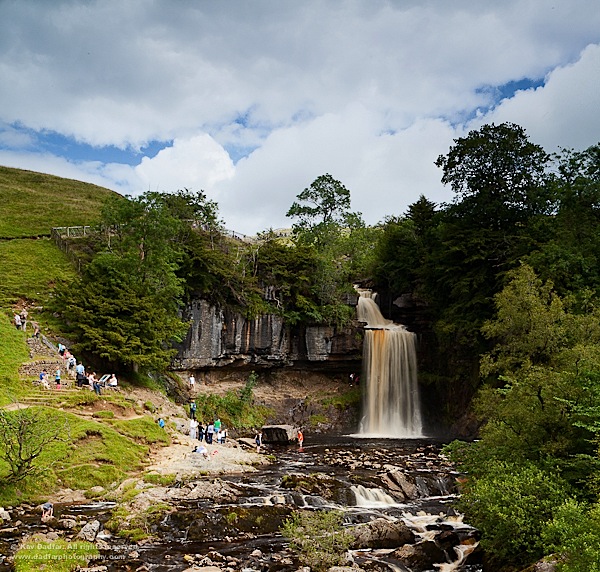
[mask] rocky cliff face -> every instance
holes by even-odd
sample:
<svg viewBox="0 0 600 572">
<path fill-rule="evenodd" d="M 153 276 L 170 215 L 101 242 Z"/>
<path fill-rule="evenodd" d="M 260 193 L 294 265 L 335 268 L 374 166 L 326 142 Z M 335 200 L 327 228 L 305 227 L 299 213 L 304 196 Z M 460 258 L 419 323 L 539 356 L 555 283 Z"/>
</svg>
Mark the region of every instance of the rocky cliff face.
<svg viewBox="0 0 600 572">
<path fill-rule="evenodd" d="M 252 366 L 258 369 L 278 367 L 286 367 L 325 370 L 329 368 L 352 371 L 359 369 L 362 357 L 362 324 L 358 322 L 342 330 L 329 326 L 290 327 L 286 325 L 281 317 L 274 315 L 265 315 L 249 320 L 238 314 L 211 305 L 203 300 L 195 300 L 184 310 L 183 319 L 190 321 L 190 328 L 173 364 L 173 369 L 188 370 Z"/>
</svg>

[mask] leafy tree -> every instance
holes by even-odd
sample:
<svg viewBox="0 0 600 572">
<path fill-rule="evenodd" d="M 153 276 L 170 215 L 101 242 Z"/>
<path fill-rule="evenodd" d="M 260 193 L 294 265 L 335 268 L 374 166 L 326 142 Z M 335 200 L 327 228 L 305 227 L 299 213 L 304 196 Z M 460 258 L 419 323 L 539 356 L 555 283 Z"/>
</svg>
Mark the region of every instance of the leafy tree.
<svg viewBox="0 0 600 572">
<path fill-rule="evenodd" d="M 568 499 L 555 511 L 551 520 L 543 531 L 543 539 L 547 546 L 546 552 L 555 555 L 558 561 L 556 569 L 560 572 L 600 572 L 600 505 L 596 504 L 589 506 L 571 499 Z"/>
<path fill-rule="evenodd" d="M 140 197 L 108 201 L 103 212 L 103 225 L 106 230 L 106 242 L 103 248 L 84 269 L 80 278 L 68 286 L 57 289 L 56 305 L 70 331 L 77 335 L 76 350 L 88 352 L 118 365 L 133 368 L 166 368 L 174 352 L 170 342 L 181 335 L 186 328 L 177 315 L 183 292 L 182 281 L 177 275 L 182 254 L 181 247 L 177 240 L 183 221 L 174 217 L 162 195 L 158 193 L 148 193 Z"/>
<path fill-rule="evenodd" d="M 495 566 L 518 565 L 528 564 L 544 556 L 546 546 L 543 537 L 546 525 L 568 494 L 568 487 L 556 476 L 541 470 L 534 465 L 515 465 L 508 463 L 497 462 L 489 464 L 489 471 L 479 478 L 469 481 L 466 491 L 459 500 L 459 507 L 465 514 L 468 521 L 482 532 L 481 545 L 489 554 Z"/>
<path fill-rule="evenodd" d="M 3 481 L 8 484 L 17 483 L 27 477 L 42 473 L 48 467 L 44 465 L 41 458 L 43 453 L 50 444 L 68 439 L 68 427 L 57 424 L 52 414 L 49 410 L 38 408 L 26 408 L 13 411 L 0 409 L 0 457 L 7 465 L 8 473 L 2 477 Z"/>
<path fill-rule="evenodd" d="M 551 278 L 557 289 L 562 295 L 572 292 L 590 290 L 600 294 L 600 276 L 597 252 L 600 248 L 600 236 L 597 231 L 600 220 L 600 146 L 595 145 L 582 152 L 567 150 L 555 158 L 557 166 L 557 172 L 553 180 L 553 188 L 557 203 L 556 215 L 548 219 L 549 238 L 532 251 L 527 260 L 544 279 Z"/>
<path fill-rule="evenodd" d="M 293 225 L 295 242 L 298 246 L 305 245 L 314 247 L 314 267 L 311 273 L 312 293 L 318 303 L 319 311 L 314 315 L 315 321 L 322 321 L 342 323 L 350 319 L 351 313 L 343 300 L 344 295 L 352 291 L 352 278 L 364 270 L 368 256 L 367 252 L 371 247 L 364 238 L 369 235 L 360 213 L 350 212 L 350 192 L 345 186 L 328 174 L 319 177 L 307 188 L 299 194 L 287 213 L 288 217 L 295 218 L 299 221 Z"/>
<path fill-rule="evenodd" d="M 336 180 L 328 173 L 319 177 L 307 188 L 297 195 L 298 201 L 293 202 L 286 216 L 299 219 L 293 226 L 295 231 L 302 234 L 306 237 L 311 237 L 319 243 L 324 239 L 322 235 L 346 225 L 350 216 L 350 192 L 341 182 Z"/>
<path fill-rule="evenodd" d="M 534 215 L 548 213 L 552 206 L 546 194 L 546 168 L 550 161 L 550 157 L 541 146 L 531 143 L 522 127 L 514 124 L 505 123 L 500 125 L 485 125 L 478 130 L 471 131 L 466 137 L 457 139 L 447 155 L 438 157 L 436 165 L 443 169 L 442 184 L 448 184 L 456 194 L 455 209 L 460 216 L 477 221 L 478 226 L 500 229 L 519 221 L 525 221 Z"/>
</svg>

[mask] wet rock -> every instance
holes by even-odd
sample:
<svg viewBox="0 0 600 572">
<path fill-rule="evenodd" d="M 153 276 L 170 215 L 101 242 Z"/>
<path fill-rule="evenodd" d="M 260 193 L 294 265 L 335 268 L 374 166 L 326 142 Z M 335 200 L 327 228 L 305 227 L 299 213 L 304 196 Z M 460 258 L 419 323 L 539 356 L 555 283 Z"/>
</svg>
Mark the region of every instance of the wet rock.
<svg viewBox="0 0 600 572">
<path fill-rule="evenodd" d="M 8 527 L 6 528 L 0 529 L 0 537 L 11 537 L 18 532 L 18 528 L 16 527 Z"/>
<path fill-rule="evenodd" d="M 406 544 L 415 542 L 415 535 L 403 522 L 393 522 L 380 518 L 365 524 L 349 529 L 350 534 L 354 536 L 354 540 L 351 546 L 355 549 L 366 548 L 395 548 Z"/>
<path fill-rule="evenodd" d="M 57 526 L 60 528 L 64 530 L 70 530 L 74 528 L 77 524 L 77 521 L 73 519 L 67 518 L 63 518 L 58 520 Z"/>
<path fill-rule="evenodd" d="M 101 523 L 97 520 L 92 520 L 85 525 L 77 535 L 77 538 L 80 538 L 89 542 L 93 542 L 101 528 Z"/>
<path fill-rule="evenodd" d="M 446 562 L 446 555 L 444 551 L 432 541 L 425 541 L 416 545 L 406 544 L 391 554 L 392 557 L 397 559 L 409 567 L 419 569 L 428 569 L 433 568 L 434 563 L 442 563 Z"/>
<path fill-rule="evenodd" d="M 388 478 L 399 487 L 402 492 L 406 498 L 413 500 L 418 498 L 419 494 L 417 486 L 412 482 L 409 479 L 405 474 L 398 470 L 387 473 Z"/>
</svg>

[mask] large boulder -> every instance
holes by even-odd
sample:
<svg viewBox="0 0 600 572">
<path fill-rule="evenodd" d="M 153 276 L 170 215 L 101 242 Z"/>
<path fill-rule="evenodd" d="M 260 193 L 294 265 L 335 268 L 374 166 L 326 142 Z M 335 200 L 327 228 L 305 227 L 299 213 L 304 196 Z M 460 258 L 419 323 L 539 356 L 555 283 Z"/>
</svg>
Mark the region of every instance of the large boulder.
<svg viewBox="0 0 600 572">
<path fill-rule="evenodd" d="M 410 568 L 414 568 L 420 570 L 425 570 L 432 569 L 436 563 L 445 563 L 447 560 L 446 554 L 443 549 L 438 546 L 434 541 L 425 541 L 415 545 L 406 544 L 391 554 L 392 557 L 400 561 Z"/>
<path fill-rule="evenodd" d="M 298 429 L 290 425 L 270 425 L 268 426 L 263 426 L 262 429 L 263 436 L 262 438 L 264 443 L 277 443 L 286 444 L 297 439 Z"/>
<path fill-rule="evenodd" d="M 415 534 L 402 522 L 398 521 L 394 522 L 383 518 L 379 518 L 365 524 L 349 529 L 349 531 L 354 537 L 352 548 L 356 549 L 373 548 L 396 548 L 406 544 L 410 544 L 415 542 Z"/>
</svg>

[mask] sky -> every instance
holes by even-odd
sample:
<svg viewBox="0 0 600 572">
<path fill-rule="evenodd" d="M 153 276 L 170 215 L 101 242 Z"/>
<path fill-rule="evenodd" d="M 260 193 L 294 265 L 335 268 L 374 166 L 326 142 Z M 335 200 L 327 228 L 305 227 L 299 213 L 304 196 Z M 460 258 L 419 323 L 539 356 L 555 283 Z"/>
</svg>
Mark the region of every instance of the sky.
<svg viewBox="0 0 600 572">
<path fill-rule="evenodd" d="M 439 204 L 452 201 L 452 191 L 441 184 L 441 170 L 433 165 L 439 155 L 447 153 L 454 140 L 487 123 L 514 122 L 524 127 L 531 140 L 551 152 L 564 148 L 584 149 L 600 141 L 600 8 L 595 0 L 153 0 L 0 0 L 0 164 L 94 183 L 133 197 L 148 191 L 174 192 L 179 189 L 202 191 L 217 202 L 225 227 L 246 234 L 292 226 L 285 214 L 299 193 L 326 172 L 350 189 L 353 209 L 370 225 L 401 214 L 422 195 Z"/>
</svg>

